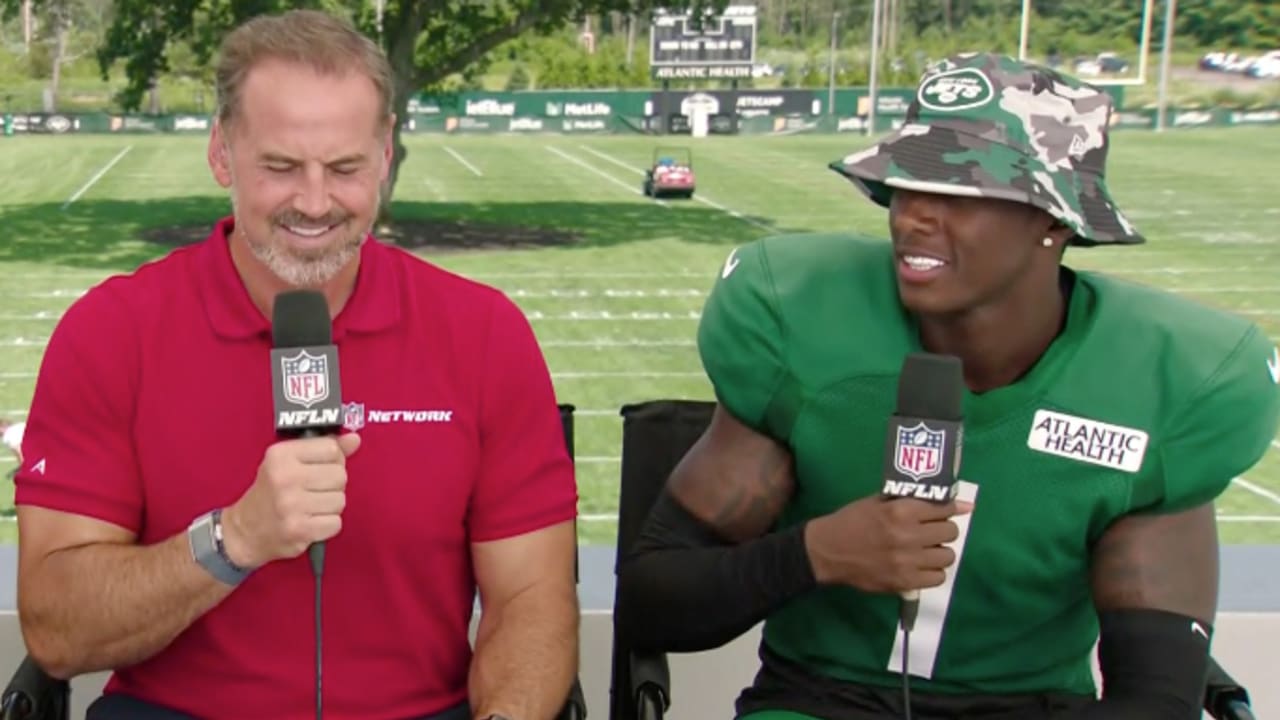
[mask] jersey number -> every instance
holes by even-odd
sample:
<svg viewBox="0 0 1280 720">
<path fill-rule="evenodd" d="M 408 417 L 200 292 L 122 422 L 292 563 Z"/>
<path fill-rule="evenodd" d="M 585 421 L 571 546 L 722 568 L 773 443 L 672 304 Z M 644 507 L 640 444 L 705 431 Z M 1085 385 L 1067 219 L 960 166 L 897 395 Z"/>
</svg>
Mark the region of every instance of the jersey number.
<svg viewBox="0 0 1280 720">
<path fill-rule="evenodd" d="M 910 637 L 909 674 L 931 679 L 942 637 L 948 609 L 952 596 L 954 581 L 963 560 L 963 553 L 972 515 L 972 512 L 955 517 L 959 537 L 948 546 L 955 552 L 956 558 L 942 585 L 921 591 L 917 619 Z M 901 671 L 904 646 L 902 632 L 897 632 L 888 666 L 889 670 L 896 673 Z M 978 485 L 965 481 L 958 481 L 957 499 L 973 503 L 977 497 Z"/>
</svg>

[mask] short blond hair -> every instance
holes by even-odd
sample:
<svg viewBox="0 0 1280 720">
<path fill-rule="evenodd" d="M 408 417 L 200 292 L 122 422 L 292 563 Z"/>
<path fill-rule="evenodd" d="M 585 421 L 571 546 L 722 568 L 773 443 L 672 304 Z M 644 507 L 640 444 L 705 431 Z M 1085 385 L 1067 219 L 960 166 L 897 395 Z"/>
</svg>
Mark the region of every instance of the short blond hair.
<svg viewBox="0 0 1280 720">
<path fill-rule="evenodd" d="M 223 40 L 215 73 L 218 119 L 224 126 L 233 118 L 239 106 L 241 86 L 251 69 L 263 60 L 274 59 L 306 65 L 319 73 L 337 75 L 352 71 L 363 74 L 373 82 L 380 98 L 380 122 L 386 124 L 393 113 L 392 72 L 386 56 L 378 45 L 362 34 L 348 20 L 313 10 L 292 10 L 281 14 L 257 16 L 234 29 Z"/>
</svg>

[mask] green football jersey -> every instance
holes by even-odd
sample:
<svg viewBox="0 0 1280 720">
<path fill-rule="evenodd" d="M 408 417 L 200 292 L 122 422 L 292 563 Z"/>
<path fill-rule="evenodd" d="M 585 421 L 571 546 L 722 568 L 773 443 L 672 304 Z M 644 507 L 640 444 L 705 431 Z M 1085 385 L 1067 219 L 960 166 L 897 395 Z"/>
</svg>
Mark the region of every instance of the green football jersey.
<svg viewBox="0 0 1280 720">
<path fill-rule="evenodd" d="M 1176 511 L 1209 502 L 1259 459 L 1275 436 L 1280 412 L 1280 359 L 1272 342 L 1253 324 L 1161 292 L 1089 273 L 1077 271 L 1065 329 L 1031 370 L 1014 385 L 965 397 L 960 496 L 974 499 L 974 512 L 958 517 L 957 561 L 943 586 L 923 591 L 909 656 L 914 688 L 939 693 L 1095 692 L 1090 661 L 1098 630 L 1089 584 L 1090 549 L 1110 523 L 1126 513 Z M 797 489 L 778 524 L 783 527 L 832 512 L 851 501 L 881 492 L 888 417 L 895 411 L 897 382 L 905 354 L 921 350 L 915 323 L 899 302 L 890 242 L 839 234 L 771 237 L 733 250 L 717 277 L 698 330 L 698 348 L 719 402 L 744 423 L 789 445 L 796 459 Z M 842 587 L 823 587 L 791 602 L 766 620 L 763 637 L 774 651 L 836 679 L 874 685 L 898 685 L 903 647 L 897 624 L 899 598 Z"/>
</svg>

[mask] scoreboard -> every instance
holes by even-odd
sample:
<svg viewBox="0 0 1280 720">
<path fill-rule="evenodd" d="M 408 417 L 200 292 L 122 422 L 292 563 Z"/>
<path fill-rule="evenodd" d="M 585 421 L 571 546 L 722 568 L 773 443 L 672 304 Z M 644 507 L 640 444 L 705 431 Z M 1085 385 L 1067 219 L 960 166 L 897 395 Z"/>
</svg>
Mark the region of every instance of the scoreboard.
<svg viewBox="0 0 1280 720">
<path fill-rule="evenodd" d="M 708 14 L 698 23 L 690 14 L 655 10 L 650 30 L 650 64 L 652 77 L 656 79 L 720 79 L 749 78 L 755 61 L 757 18 L 755 6 L 730 5 L 720 15 Z"/>
</svg>

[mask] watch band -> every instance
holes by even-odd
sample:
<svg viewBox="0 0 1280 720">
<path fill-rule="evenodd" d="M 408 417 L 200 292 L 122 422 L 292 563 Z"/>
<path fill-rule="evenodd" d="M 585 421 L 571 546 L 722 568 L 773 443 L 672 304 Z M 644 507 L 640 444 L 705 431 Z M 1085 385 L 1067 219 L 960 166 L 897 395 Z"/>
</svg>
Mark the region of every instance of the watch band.
<svg viewBox="0 0 1280 720">
<path fill-rule="evenodd" d="M 215 510 L 195 518 L 188 529 L 188 539 L 193 559 L 216 579 L 226 584 L 234 586 L 239 584 L 249 575 L 251 571 L 237 567 L 226 555 L 222 540 L 221 510 Z"/>
</svg>

